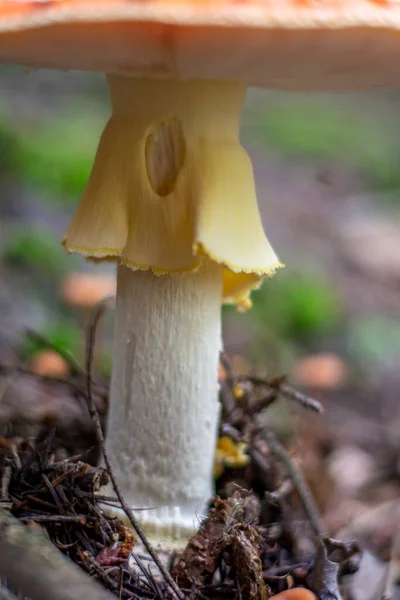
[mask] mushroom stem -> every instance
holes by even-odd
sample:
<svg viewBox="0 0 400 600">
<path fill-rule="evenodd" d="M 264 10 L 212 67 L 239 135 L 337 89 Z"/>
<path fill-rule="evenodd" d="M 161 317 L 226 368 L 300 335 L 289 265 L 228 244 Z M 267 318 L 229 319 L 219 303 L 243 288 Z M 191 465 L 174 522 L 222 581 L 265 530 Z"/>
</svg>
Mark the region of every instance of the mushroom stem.
<svg viewBox="0 0 400 600">
<path fill-rule="evenodd" d="M 183 544 L 198 525 L 198 521 L 205 513 L 207 503 L 213 492 L 212 473 L 219 412 L 217 381 L 218 358 L 221 347 L 221 327 L 222 267 L 208 261 L 195 273 L 156 276 L 150 271 L 133 271 L 124 266 L 119 266 L 114 344 L 114 361 L 108 422 L 107 447 L 117 478 L 127 501 L 132 507 L 149 509 L 136 513 L 147 533 L 152 534 L 152 539 L 164 548 Z"/>
<path fill-rule="evenodd" d="M 102 135 L 92 172 L 82 202 L 65 235 L 64 244 L 68 252 L 76 251 L 94 259 L 116 259 L 120 264 L 108 435 L 108 445 L 124 495 L 133 507 L 152 509 L 140 513 L 143 522 L 165 548 L 174 539 L 181 545 L 193 530 L 212 492 L 212 469 L 217 423 L 217 366 L 220 347 L 220 306 L 222 302 L 236 303 L 239 308 L 248 308 L 250 291 L 281 266 L 264 233 L 258 209 L 251 163 L 239 140 L 239 122 L 246 89 L 243 83 L 231 81 L 191 81 L 140 79 L 109 75 L 112 115 Z"/>
</svg>

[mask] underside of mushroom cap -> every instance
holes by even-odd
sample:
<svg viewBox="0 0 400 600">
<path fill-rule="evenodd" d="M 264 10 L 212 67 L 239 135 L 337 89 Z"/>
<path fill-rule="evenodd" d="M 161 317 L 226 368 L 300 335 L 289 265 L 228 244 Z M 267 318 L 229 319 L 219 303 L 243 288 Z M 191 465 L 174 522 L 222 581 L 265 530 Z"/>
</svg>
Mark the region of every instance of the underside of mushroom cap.
<svg viewBox="0 0 400 600">
<path fill-rule="evenodd" d="M 247 84 L 294 90 L 346 90 L 397 87 L 400 83 L 399 59 L 400 53 L 400 7 L 397 0 L 319 0 L 312 2 L 301 0 L 46 0 L 1 0 L 0 5 L 0 62 L 68 69 L 92 70 L 129 75 L 189 79 L 221 79 L 241 81 Z"/>
</svg>

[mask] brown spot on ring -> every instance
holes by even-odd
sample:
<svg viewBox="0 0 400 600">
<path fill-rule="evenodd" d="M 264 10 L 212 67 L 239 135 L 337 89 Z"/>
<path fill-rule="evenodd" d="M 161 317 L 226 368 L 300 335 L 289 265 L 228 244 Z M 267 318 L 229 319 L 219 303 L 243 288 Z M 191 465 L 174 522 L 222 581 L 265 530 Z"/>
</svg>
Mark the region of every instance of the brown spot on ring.
<svg viewBox="0 0 400 600">
<path fill-rule="evenodd" d="M 175 184 L 183 165 L 186 151 L 186 145 L 180 121 L 176 118 L 172 118 L 167 120 L 159 122 L 148 136 L 145 145 L 145 156 L 147 175 L 151 186 L 155 193 L 160 196 L 165 196 L 170 194 L 174 189 Z"/>
</svg>

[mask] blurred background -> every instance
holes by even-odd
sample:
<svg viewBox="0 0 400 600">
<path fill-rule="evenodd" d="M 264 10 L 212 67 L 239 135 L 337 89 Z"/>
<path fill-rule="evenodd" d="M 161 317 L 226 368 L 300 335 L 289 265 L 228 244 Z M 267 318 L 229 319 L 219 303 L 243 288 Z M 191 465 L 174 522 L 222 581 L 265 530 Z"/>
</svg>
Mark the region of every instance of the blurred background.
<svg viewBox="0 0 400 600">
<path fill-rule="evenodd" d="M 400 194 L 400 93 L 383 93 L 348 95 L 298 95 L 249 90 L 242 125 L 242 141 L 252 157 L 261 214 L 269 239 L 286 267 L 253 296 L 254 308 L 244 315 L 224 308 L 225 348 L 237 373 L 256 368 L 272 376 L 287 374 L 291 383 L 322 401 L 326 409 L 323 417 L 293 414 L 293 407 L 281 406 L 267 416 L 282 436 L 295 439 L 306 473 L 333 528 L 346 524 L 365 506 L 388 501 L 399 496 L 400 474 Z M 42 373 L 63 377 L 71 354 L 82 364 L 85 331 L 91 308 L 101 296 L 114 292 L 113 265 L 93 265 L 76 256 L 66 256 L 59 241 L 78 203 L 89 174 L 98 140 L 109 114 L 108 97 L 104 77 L 91 74 L 22 70 L 2 67 L 0 76 L 0 365 L 15 363 Z M 18 428 L 18 415 L 28 409 L 46 417 L 71 408 L 65 393 L 56 399 L 52 389 L 38 389 L 35 379 L 0 378 L 0 426 Z M 112 312 L 103 324 L 95 362 L 100 378 L 110 375 Z M 340 492 L 332 506 L 331 487 Z M 49 345 L 61 353 L 42 353 Z"/>
</svg>

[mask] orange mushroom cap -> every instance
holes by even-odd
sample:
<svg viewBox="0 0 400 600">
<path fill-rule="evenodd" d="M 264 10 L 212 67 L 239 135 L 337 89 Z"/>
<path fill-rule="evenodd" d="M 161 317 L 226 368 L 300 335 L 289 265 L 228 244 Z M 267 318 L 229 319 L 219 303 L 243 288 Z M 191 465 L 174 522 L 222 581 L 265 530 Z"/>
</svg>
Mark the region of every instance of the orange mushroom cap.
<svg viewBox="0 0 400 600">
<path fill-rule="evenodd" d="M 108 297 L 114 297 L 116 293 L 116 281 L 115 276 L 102 273 L 72 273 L 64 278 L 61 287 L 61 293 L 63 300 L 68 304 L 80 308 L 92 308 Z"/>
<path fill-rule="evenodd" d="M 62 356 L 53 350 L 49 349 L 45 349 L 35 354 L 29 362 L 29 366 L 32 372 L 38 375 L 57 378 L 67 376 L 69 369 L 68 364 Z"/>
<path fill-rule="evenodd" d="M 0 62 L 26 65 L 101 71 L 130 75 L 192 79 L 222 79 L 243 81 L 248 84 L 287 89 L 345 90 L 394 87 L 400 83 L 398 64 L 400 53 L 400 6 L 397 0 L 225 0 L 51 0 L 31 1 L 0 0 Z"/>
<path fill-rule="evenodd" d="M 296 362 L 294 366 L 294 377 L 297 383 L 311 388 L 323 390 L 331 390 L 339 388 L 345 384 L 348 376 L 348 367 L 342 358 L 335 354 L 331 353 L 321 353 L 303 357 Z"/>
<path fill-rule="evenodd" d="M 296 587 L 279 593 L 271 597 L 275 600 L 317 600 L 315 594 L 309 590 L 301 587 Z"/>
</svg>

